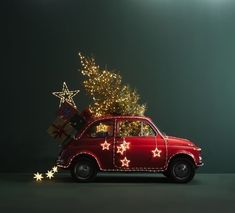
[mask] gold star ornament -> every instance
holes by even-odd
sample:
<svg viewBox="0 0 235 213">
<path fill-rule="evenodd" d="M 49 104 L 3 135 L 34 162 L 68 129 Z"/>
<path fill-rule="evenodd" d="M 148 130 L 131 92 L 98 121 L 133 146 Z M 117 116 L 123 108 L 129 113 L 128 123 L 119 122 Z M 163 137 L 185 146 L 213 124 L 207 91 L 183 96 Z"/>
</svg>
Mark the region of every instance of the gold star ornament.
<svg viewBox="0 0 235 213">
<path fill-rule="evenodd" d="M 34 174 L 34 179 L 37 181 L 41 181 L 43 178 L 42 174 L 41 174 L 37 172 L 37 173 Z"/>
<path fill-rule="evenodd" d="M 108 126 L 104 124 L 100 123 L 97 127 L 96 125 L 96 132 L 107 132 L 108 130 Z"/>
<path fill-rule="evenodd" d="M 66 82 L 63 82 L 63 87 L 61 92 L 53 92 L 52 94 L 57 97 L 60 98 L 60 102 L 59 107 L 61 107 L 61 106 L 64 102 L 68 102 L 70 104 L 74 107 L 77 108 L 73 99 L 74 96 L 78 94 L 77 93 L 80 91 L 78 90 L 70 91 L 67 86 Z"/>
</svg>

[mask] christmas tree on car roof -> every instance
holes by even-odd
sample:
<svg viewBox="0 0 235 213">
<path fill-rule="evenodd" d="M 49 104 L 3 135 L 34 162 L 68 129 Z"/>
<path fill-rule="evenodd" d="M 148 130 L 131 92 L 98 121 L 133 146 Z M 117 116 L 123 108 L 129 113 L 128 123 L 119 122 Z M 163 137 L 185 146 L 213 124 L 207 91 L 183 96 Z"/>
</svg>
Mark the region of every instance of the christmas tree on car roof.
<svg viewBox="0 0 235 213">
<path fill-rule="evenodd" d="M 60 98 L 60 108 L 57 113 L 57 118 L 49 128 L 48 133 L 53 137 L 60 140 L 58 141 L 63 144 L 76 134 L 83 124 L 92 117 L 111 115 L 133 115 L 143 116 L 146 109 L 145 105 L 139 103 L 140 98 L 136 90 L 131 89 L 128 85 L 123 84 L 121 75 L 109 70 L 100 68 L 96 63 L 94 58 L 85 57 L 80 52 L 79 55 L 81 62 L 81 74 L 86 78 L 83 83 L 85 89 L 88 95 L 91 97 L 92 101 L 88 108 L 79 113 L 73 100 L 73 98 L 80 90 L 70 91 L 64 81 L 62 92 L 55 92 L 52 94 Z M 135 124 L 134 123 L 127 129 L 133 130 Z"/>
</svg>

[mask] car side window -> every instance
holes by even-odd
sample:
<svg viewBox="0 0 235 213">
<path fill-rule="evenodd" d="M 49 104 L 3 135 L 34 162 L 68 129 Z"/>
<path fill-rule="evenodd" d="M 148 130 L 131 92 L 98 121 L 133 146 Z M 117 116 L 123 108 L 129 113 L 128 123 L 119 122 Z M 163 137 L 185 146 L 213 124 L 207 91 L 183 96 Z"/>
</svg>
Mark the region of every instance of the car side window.
<svg viewBox="0 0 235 213">
<path fill-rule="evenodd" d="M 96 122 L 89 127 L 89 128 L 86 132 L 86 134 L 88 137 L 99 138 L 111 137 L 113 136 L 114 128 L 114 124 L 112 120 L 108 120 L 104 121 L 100 121 Z"/>
<path fill-rule="evenodd" d="M 156 136 L 156 134 L 152 127 L 147 123 L 146 122 L 142 122 L 142 136 Z"/>
<path fill-rule="evenodd" d="M 143 121 L 135 120 L 126 120 L 118 122 L 118 128 L 117 136 L 119 137 L 123 137 L 140 136 L 155 136 L 156 134 L 152 128 L 149 124 Z"/>
<path fill-rule="evenodd" d="M 120 137 L 135 136 L 141 136 L 141 122 L 139 121 L 132 120 L 134 121 L 128 120 L 123 120 L 125 121 L 120 121 L 118 124 L 118 134 L 116 134 Z"/>
</svg>

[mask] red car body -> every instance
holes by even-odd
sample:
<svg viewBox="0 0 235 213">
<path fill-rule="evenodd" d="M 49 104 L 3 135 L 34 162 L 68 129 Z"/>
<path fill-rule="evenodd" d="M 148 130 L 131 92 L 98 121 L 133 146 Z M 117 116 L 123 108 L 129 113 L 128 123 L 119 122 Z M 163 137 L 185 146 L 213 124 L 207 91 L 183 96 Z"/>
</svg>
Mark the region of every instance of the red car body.
<svg viewBox="0 0 235 213">
<path fill-rule="evenodd" d="M 189 159 L 193 164 L 195 168 L 202 166 L 201 149 L 189 140 L 165 135 L 157 128 L 150 118 L 135 116 L 107 116 L 105 117 L 101 117 L 93 118 L 85 123 L 81 129 L 76 134 L 63 148 L 59 156 L 57 163 L 58 167 L 66 169 L 70 169 L 78 157 L 83 156 L 93 159 L 96 163 L 100 171 L 131 171 L 154 172 L 165 172 L 167 171 L 171 161 L 177 157 L 183 157 Z M 151 128 L 153 132 L 151 135 L 132 136 L 120 137 L 118 131 L 119 131 L 118 127 L 119 123 L 124 121 L 138 121 L 143 123 Z M 93 126 L 99 123 L 106 123 L 104 122 L 112 123 L 113 127 L 111 135 L 105 135 L 98 137 L 91 137 L 90 132 Z M 124 143 L 125 140 L 126 146 Z"/>
</svg>

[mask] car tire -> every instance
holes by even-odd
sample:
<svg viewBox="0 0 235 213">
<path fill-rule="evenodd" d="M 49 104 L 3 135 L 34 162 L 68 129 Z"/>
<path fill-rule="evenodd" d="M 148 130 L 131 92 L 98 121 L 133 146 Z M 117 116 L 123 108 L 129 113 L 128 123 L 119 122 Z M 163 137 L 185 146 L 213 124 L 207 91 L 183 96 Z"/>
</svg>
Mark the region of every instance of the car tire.
<svg viewBox="0 0 235 213">
<path fill-rule="evenodd" d="M 176 158 L 178 159 L 174 159 L 170 164 L 169 171 L 169 175 L 172 180 L 177 183 L 186 183 L 192 180 L 195 174 L 195 167 L 193 163 L 190 159 L 184 158 Z"/>
<path fill-rule="evenodd" d="M 73 178 L 77 181 L 82 182 L 90 182 L 94 180 L 96 176 L 97 172 L 97 167 L 94 161 L 90 159 L 86 158 L 80 158 L 82 159 L 78 159 L 74 164 L 71 169 L 71 174 Z"/>
</svg>

